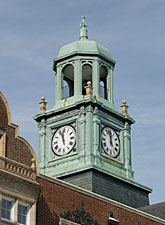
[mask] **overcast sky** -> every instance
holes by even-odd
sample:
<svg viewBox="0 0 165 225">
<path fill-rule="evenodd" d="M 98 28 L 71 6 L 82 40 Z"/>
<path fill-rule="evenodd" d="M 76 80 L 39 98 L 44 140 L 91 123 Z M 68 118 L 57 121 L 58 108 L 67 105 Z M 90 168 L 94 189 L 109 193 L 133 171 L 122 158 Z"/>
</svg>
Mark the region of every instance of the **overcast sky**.
<svg viewBox="0 0 165 225">
<path fill-rule="evenodd" d="M 114 74 L 114 87 L 115 105 L 120 111 L 120 106 L 123 99 L 127 100 L 129 107 L 129 114 L 137 121 L 132 127 L 132 158 L 136 181 L 153 189 L 153 193 L 150 196 L 150 202 L 155 203 L 165 201 L 165 193 L 164 189 L 165 183 L 165 84 L 165 0 L 84 0 L 82 1 L 74 0 L 0 0 L 0 89 L 5 96 L 9 104 L 12 115 L 12 122 L 20 125 L 20 135 L 24 137 L 32 146 L 37 153 L 37 123 L 31 118 L 38 112 L 39 108 L 38 102 L 41 96 L 45 96 L 48 102 L 47 109 L 51 109 L 54 105 L 55 81 L 54 73 L 52 70 L 52 65 L 53 59 L 57 56 L 60 46 L 79 39 L 79 25 L 81 20 L 81 16 L 85 15 L 88 26 L 88 35 L 90 40 L 95 40 L 110 50 L 112 56 L 116 63 Z"/>
</svg>

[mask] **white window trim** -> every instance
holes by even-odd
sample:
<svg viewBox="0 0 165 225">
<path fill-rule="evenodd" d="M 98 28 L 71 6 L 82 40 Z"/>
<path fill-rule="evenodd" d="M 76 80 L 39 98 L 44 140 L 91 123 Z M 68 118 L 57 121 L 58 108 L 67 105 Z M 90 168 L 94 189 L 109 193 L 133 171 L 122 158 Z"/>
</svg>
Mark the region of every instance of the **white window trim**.
<svg viewBox="0 0 165 225">
<path fill-rule="evenodd" d="M 2 199 L 9 201 L 13 202 L 12 203 L 11 215 L 11 219 L 10 220 L 5 218 L 2 218 L 2 214 L 1 216 L 1 220 L 4 221 L 13 222 L 14 223 L 15 208 L 15 199 L 13 199 L 9 197 L 2 195 Z M 2 205 L 1 203 L 1 207 L 2 209 Z"/>
<path fill-rule="evenodd" d="M 26 219 L 26 225 L 30 225 L 30 204 L 25 203 L 21 201 L 18 201 L 18 205 L 19 204 L 28 208 L 28 211 Z M 25 225 L 23 224 L 16 222 L 20 225 Z M 18 216 L 18 210 L 17 212 L 17 218 Z M 17 219 L 18 221 L 18 218 Z"/>
<path fill-rule="evenodd" d="M 9 196 L 1 193 L 0 194 L 0 224 L 5 225 L 21 225 L 23 224 L 18 223 L 18 204 L 28 207 L 28 211 L 26 219 L 26 225 L 34 225 L 36 224 L 35 219 L 36 219 L 36 215 L 33 213 L 36 213 L 36 204 L 35 202 L 31 204 L 30 202 L 25 200 L 25 203 L 23 199 L 17 198 L 7 197 Z M 12 201 L 12 205 L 11 218 L 10 220 L 3 218 L 2 217 L 1 213 L 2 203 L 2 199 L 3 199 L 7 200 Z"/>
</svg>

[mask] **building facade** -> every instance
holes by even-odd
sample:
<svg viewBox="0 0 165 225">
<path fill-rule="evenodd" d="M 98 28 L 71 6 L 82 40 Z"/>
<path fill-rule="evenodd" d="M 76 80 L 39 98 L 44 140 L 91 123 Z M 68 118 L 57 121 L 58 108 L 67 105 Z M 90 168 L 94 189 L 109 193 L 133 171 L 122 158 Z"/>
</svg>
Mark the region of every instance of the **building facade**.
<svg viewBox="0 0 165 225">
<path fill-rule="evenodd" d="M 128 115 L 126 101 L 122 103 L 122 113 L 118 112 L 113 102 L 113 71 L 115 63 L 107 49 L 93 41 L 88 41 L 85 18 L 82 17 L 80 36 L 80 40 L 63 47 L 54 62 L 54 69 L 56 73 L 56 103 L 53 109 L 46 111 L 46 102 L 44 97 L 41 98 L 40 111 L 35 117 L 39 128 L 39 163 L 31 146 L 26 140 L 19 136 L 18 126 L 12 123 L 10 110 L 7 101 L 0 91 L 0 224 L 5 225 L 106 225 L 163 225 L 165 221 L 161 215 L 157 217 L 137 209 L 141 206 L 148 206 L 150 189 L 135 182 L 131 162 L 131 126 L 135 121 Z"/>
<path fill-rule="evenodd" d="M 40 190 L 40 185 L 36 181 L 36 176 L 39 171 L 39 167 L 37 159 L 35 154 L 33 150 L 29 144 L 26 140 L 19 136 L 18 130 L 18 126 L 12 123 L 10 110 L 7 102 L 5 98 L 0 91 L 0 204 L 0 224 L 6 225 L 7 224 L 19 224 L 36 225 L 36 213 L 37 201 L 39 196 Z"/>
<path fill-rule="evenodd" d="M 18 135 L 18 126 L 12 123 L 10 111 L 7 101 L 0 91 L 0 147 L 1 151 L 0 162 L 0 224 L 5 225 L 53 225 L 80 225 L 84 224 L 89 225 L 120 225 L 132 225 L 136 224 L 141 225 L 160 225 L 165 224 L 165 220 L 162 220 L 159 212 L 159 218 L 157 217 L 111 199 L 60 180 L 44 174 L 40 173 L 37 158 L 33 150 L 28 142 Z"/>
</svg>

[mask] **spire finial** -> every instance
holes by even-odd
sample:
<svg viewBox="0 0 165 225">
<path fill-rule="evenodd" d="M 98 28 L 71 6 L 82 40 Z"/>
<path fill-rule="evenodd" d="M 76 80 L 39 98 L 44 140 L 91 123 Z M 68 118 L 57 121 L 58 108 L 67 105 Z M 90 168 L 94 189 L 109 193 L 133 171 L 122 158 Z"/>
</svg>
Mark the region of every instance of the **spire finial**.
<svg viewBox="0 0 165 225">
<path fill-rule="evenodd" d="M 125 99 L 124 101 L 123 99 L 122 104 L 120 107 L 122 108 L 122 114 L 126 116 L 129 116 L 128 111 L 128 105 L 125 103 L 127 103 Z"/>
<path fill-rule="evenodd" d="M 85 20 L 85 16 L 82 16 L 82 19 L 80 25 L 81 29 L 80 30 L 80 40 L 84 40 L 88 39 L 88 33 L 87 35 L 88 32 L 86 28 L 87 26 L 87 24 Z"/>
<path fill-rule="evenodd" d="M 40 105 L 40 109 L 39 113 L 45 112 L 46 110 L 46 106 L 47 102 L 45 101 L 45 97 L 43 96 L 42 95 L 41 100 L 39 103 Z"/>
</svg>

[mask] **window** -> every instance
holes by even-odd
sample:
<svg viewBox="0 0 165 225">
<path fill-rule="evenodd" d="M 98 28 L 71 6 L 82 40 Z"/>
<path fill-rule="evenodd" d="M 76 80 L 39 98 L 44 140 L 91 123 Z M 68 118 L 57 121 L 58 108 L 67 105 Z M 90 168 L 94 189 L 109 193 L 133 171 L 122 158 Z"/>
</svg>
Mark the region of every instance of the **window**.
<svg viewBox="0 0 165 225">
<path fill-rule="evenodd" d="M 24 225 L 29 224 L 29 205 L 25 204 L 26 203 L 19 202 L 18 205 L 18 224 Z"/>
<path fill-rule="evenodd" d="M 1 217 L 4 219 L 13 221 L 14 219 L 14 200 L 10 198 L 6 197 L 4 197 L 2 198 L 1 213 Z"/>
<path fill-rule="evenodd" d="M 3 222 L 3 224 L 7 224 L 10 222 L 8 221 L 15 222 L 17 223 L 15 224 L 24 225 L 30 225 L 30 205 L 23 202 L 21 202 L 5 196 L 2 196 L 1 209 L 1 219 Z"/>
</svg>

